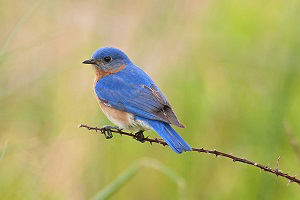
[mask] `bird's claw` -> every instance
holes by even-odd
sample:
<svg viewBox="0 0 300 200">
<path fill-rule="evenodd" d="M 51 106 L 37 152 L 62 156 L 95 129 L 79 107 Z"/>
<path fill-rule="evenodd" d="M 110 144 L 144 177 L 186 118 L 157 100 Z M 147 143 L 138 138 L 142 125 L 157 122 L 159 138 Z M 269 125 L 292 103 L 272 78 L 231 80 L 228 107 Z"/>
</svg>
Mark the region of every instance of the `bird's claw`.
<svg viewBox="0 0 300 200">
<path fill-rule="evenodd" d="M 114 129 L 118 131 L 124 130 L 123 129 L 117 126 L 103 126 L 101 129 L 101 131 L 104 135 L 106 139 L 111 139 L 113 137 L 112 132 L 111 130 Z"/>
<path fill-rule="evenodd" d="M 101 131 L 104 135 L 106 139 L 111 139 L 113 136 L 111 130 L 111 129 L 115 129 L 115 127 L 111 126 L 103 126 L 101 129 Z"/>
<path fill-rule="evenodd" d="M 102 132 L 104 135 L 106 139 L 111 139 L 113 136 L 111 130 L 107 129 L 109 130 L 103 130 Z"/>
<path fill-rule="evenodd" d="M 140 142 L 144 143 L 146 141 L 146 137 L 145 139 L 143 132 L 145 132 L 141 130 L 135 133 L 135 139 Z"/>
</svg>

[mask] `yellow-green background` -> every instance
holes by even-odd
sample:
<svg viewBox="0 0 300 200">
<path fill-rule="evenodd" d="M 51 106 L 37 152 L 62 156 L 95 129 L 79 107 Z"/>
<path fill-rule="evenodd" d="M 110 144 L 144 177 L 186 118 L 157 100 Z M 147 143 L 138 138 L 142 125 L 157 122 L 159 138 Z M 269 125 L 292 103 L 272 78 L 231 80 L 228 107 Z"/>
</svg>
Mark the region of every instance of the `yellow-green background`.
<svg viewBox="0 0 300 200">
<path fill-rule="evenodd" d="M 124 50 L 134 63 L 146 71 L 155 81 L 168 98 L 180 120 L 187 128 L 177 130 L 191 146 L 220 150 L 264 164 L 276 165 L 276 159 L 281 156 L 280 168 L 293 174 L 300 174 L 300 164 L 282 125 L 287 122 L 299 143 L 300 122 L 300 0 L 282 0 L 244 1 L 237 0 L 219 1 L 198 0 L 192 1 L 155 0 L 151 1 L 78 1 L 0 0 L 0 195 L 0 199 L 89 199 L 111 183 L 130 166 L 141 159 L 151 159 L 167 167 L 186 182 L 186 199 L 277 199 L 300 199 L 300 187 L 296 184 L 288 184 L 288 180 L 260 171 L 256 168 L 211 155 L 192 153 L 178 155 L 167 147 L 139 143 L 130 138 L 117 135 L 111 140 L 106 140 L 102 135 L 76 127 L 81 123 L 97 126 L 111 124 L 101 112 L 95 99 L 92 86 L 94 74 L 92 68 L 80 63 L 85 59 L 89 58 L 96 49 L 103 46 L 113 46 Z M 111 199 L 179 199 L 179 193 L 175 182 L 156 169 L 144 167 L 115 194 Z M 149 132 L 150 137 L 157 137 L 155 133 Z"/>
</svg>

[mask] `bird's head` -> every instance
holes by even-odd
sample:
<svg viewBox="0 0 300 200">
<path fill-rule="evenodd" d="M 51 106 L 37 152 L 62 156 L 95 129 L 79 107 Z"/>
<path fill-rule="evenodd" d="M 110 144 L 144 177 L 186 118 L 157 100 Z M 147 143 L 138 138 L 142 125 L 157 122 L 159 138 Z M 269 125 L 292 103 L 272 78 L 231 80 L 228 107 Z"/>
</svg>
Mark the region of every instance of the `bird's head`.
<svg viewBox="0 0 300 200">
<path fill-rule="evenodd" d="M 93 64 L 96 68 L 100 68 L 102 70 L 116 70 L 125 65 L 125 66 L 131 63 L 131 62 L 125 53 L 120 50 L 116 48 L 110 47 L 103 47 L 105 48 L 100 48 L 94 52 L 91 59 L 90 59 L 83 61 L 83 64 Z"/>
</svg>

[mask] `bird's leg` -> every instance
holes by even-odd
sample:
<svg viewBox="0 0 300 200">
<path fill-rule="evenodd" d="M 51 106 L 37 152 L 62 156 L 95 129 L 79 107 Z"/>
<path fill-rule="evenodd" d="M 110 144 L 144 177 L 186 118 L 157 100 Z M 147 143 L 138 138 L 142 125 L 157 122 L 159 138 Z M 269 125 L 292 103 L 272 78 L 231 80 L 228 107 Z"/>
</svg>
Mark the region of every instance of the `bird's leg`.
<svg viewBox="0 0 300 200">
<path fill-rule="evenodd" d="M 146 141 L 146 140 L 143 133 L 144 131 L 143 130 L 139 130 L 139 131 L 135 133 L 135 139 L 143 143 Z"/>
<path fill-rule="evenodd" d="M 117 126 L 103 126 L 101 129 L 103 130 L 101 131 L 104 135 L 106 139 L 111 139 L 113 136 L 111 130 L 111 129 L 115 129 L 121 131 L 119 130 L 123 130 L 119 127 Z"/>
</svg>

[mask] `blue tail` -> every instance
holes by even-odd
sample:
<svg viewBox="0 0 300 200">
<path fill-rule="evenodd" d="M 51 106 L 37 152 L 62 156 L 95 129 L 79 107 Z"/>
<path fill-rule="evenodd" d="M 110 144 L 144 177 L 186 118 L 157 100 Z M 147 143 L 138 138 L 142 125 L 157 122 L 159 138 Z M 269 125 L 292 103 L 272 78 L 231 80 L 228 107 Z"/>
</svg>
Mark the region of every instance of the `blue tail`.
<svg viewBox="0 0 300 200">
<path fill-rule="evenodd" d="M 164 140 L 176 153 L 180 154 L 184 151 L 192 151 L 192 149 L 181 137 L 169 124 L 160 121 L 150 120 L 142 120 L 144 121 L 150 125 Z"/>
</svg>

